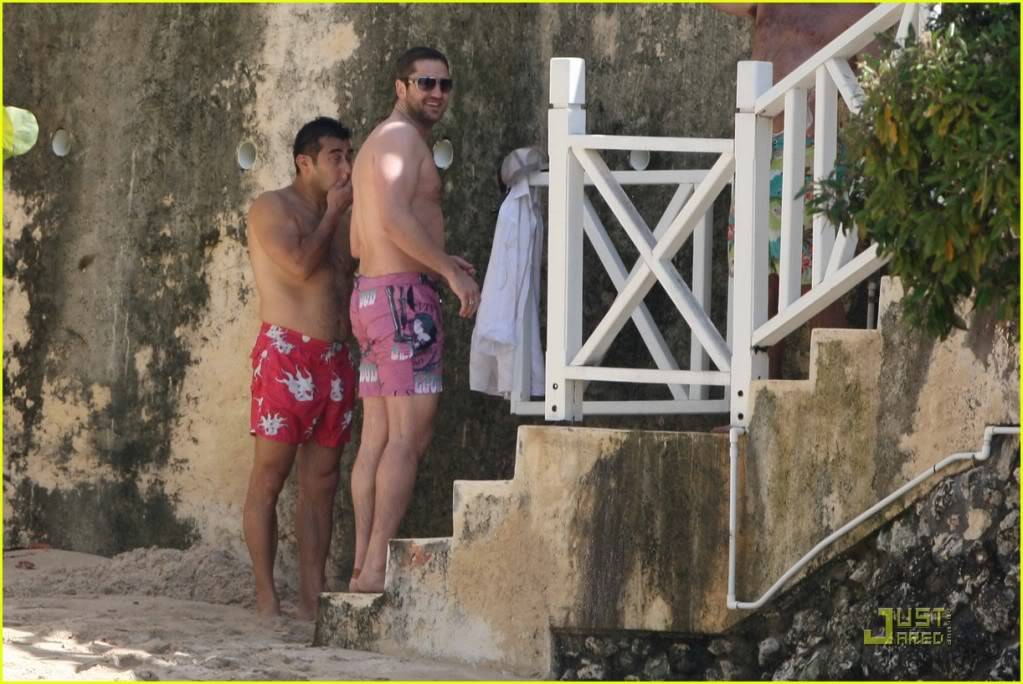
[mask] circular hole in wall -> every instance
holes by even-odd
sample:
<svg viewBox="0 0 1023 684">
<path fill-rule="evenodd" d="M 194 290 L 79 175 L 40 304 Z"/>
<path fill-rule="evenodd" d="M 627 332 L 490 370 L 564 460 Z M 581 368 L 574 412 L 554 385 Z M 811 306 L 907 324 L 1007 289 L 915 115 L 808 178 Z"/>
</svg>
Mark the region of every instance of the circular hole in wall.
<svg viewBox="0 0 1023 684">
<path fill-rule="evenodd" d="M 51 140 L 51 145 L 53 153 L 59 157 L 64 157 L 69 154 L 71 147 L 71 135 L 64 129 L 58 129 L 54 134 Z"/>
<path fill-rule="evenodd" d="M 453 146 L 450 140 L 444 139 L 437 142 L 433 147 L 433 155 L 436 166 L 440 169 L 446 169 L 451 166 L 453 159 Z"/>
<path fill-rule="evenodd" d="M 646 150 L 634 150 L 630 152 L 629 161 L 630 166 L 635 170 L 645 170 L 649 164 L 650 160 L 650 152 Z"/>
<path fill-rule="evenodd" d="M 244 141 L 237 147 L 237 162 L 240 168 L 244 170 L 249 170 L 255 165 L 257 154 L 255 145 L 249 141 Z"/>
</svg>

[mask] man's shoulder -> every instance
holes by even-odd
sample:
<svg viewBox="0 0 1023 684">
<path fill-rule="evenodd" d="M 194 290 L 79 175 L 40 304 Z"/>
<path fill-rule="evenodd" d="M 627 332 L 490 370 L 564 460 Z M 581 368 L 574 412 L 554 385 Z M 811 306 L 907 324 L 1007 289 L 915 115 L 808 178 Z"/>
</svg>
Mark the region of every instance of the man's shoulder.
<svg viewBox="0 0 1023 684">
<path fill-rule="evenodd" d="M 256 197 L 251 206 L 250 211 L 250 215 L 270 219 L 286 217 L 289 213 L 288 208 L 290 203 L 288 196 L 288 188 L 281 188 L 281 189 L 265 191 Z"/>
<path fill-rule="evenodd" d="M 259 206 L 262 208 L 275 208 L 282 209 L 290 204 L 290 189 L 287 187 L 265 191 L 258 195 L 254 201 L 253 206 Z"/>
<path fill-rule="evenodd" d="M 396 119 L 388 119 L 377 126 L 372 133 L 370 141 L 377 148 L 390 151 L 395 150 L 402 153 L 413 152 L 421 152 L 427 150 L 425 142 L 415 127 L 408 121 Z"/>
</svg>

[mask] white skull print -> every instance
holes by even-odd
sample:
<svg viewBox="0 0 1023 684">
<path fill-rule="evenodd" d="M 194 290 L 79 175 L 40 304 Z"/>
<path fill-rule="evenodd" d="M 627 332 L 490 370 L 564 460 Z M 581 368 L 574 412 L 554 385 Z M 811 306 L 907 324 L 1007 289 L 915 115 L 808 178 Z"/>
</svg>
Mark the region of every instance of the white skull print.
<svg viewBox="0 0 1023 684">
<path fill-rule="evenodd" d="M 260 430 L 265 434 L 269 436 L 275 436 L 285 424 L 285 419 L 279 414 L 267 414 L 260 417 Z"/>
<path fill-rule="evenodd" d="M 343 392 L 344 388 L 342 379 L 335 374 L 334 374 L 331 381 L 331 388 L 330 397 L 331 401 L 339 402 L 343 400 Z"/>
<path fill-rule="evenodd" d="M 277 378 L 278 383 L 285 384 L 295 400 L 301 402 L 308 401 L 312 401 L 314 397 L 314 388 L 312 375 L 307 370 L 304 376 L 301 367 L 297 367 L 295 376 L 288 371 L 284 371 L 286 378 Z"/>
<path fill-rule="evenodd" d="M 269 328 L 265 334 L 269 338 L 273 341 L 273 345 L 278 352 L 286 355 L 290 353 L 295 346 L 285 340 L 285 330 L 279 326 L 274 325 Z"/>
</svg>

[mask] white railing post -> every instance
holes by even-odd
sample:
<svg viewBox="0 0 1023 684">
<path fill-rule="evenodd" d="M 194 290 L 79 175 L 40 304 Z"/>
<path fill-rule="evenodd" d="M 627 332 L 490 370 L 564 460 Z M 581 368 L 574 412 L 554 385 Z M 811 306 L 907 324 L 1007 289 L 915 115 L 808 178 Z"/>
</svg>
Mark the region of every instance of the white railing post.
<svg viewBox="0 0 1023 684">
<path fill-rule="evenodd" d="M 711 315 L 711 289 L 712 241 L 713 209 L 705 213 L 693 236 L 692 293 L 707 314 Z M 709 358 L 694 332 L 690 335 L 690 369 L 694 371 L 707 370 Z M 704 385 L 690 385 L 688 398 L 702 400 L 708 397 L 708 387 Z"/>
<path fill-rule="evenodd" d="M 782 311 L 801 296 L 803 230 L 805 205 L 802 189 L 805 183 L 806 129 L 806 114 L 807 92 L 801 88 L 794 88 L 786 94 L 785 105 L 783 147 L 783 167 L 781 196 L 779 280 L 778 311 Z"/>
<path fill-rule="evenodd" d="M 928 7 L 926 3 L 907 3 L 904 7 L 903 13 L 896 32 L 896 42 L 903 47 L 908 36 L 911 25 L 914 33 L 918 38 L 923 26 L 925 26 L 927 17 Z"/>
<path fill-rule="evenodd" d="M 821 182 L 831 174 L 835 166 L 837 147 L 837 89 L 826 67 L 822 66 L 816 70 L 814 153 L 814 182 Z M 816 286 L 824 279 L 836 235 L 836 229 L 823 214 L 814 214 L 813 221 L 812 285 Z"/>
<path fill-rule="evenodd" d="M 751 398 L 749 394 L 751 380 L 767 377 L 768 365 L 766 350 L 755 350 L 752 345 L 752 332 L 767 320 L 768 232 L 767 218 L 769 193 L 768 178 L 771 150 L 772 118 L 753 114 L 756 99 L 772 86 L 773 66 L 767 62 L 743 61 L 738 63 L 734 146 L 735 154 L 735 171 L 734 288 L 730 401 L 730 421 L 733 426 L 748 425 Z"/>
<path fill-rule="evenodd" d="M 578 58 L 553 58 L 550 63 L 550 108 L 548 117 L 549 155 L 549 229 L 545 416 L 546 420 L 581 420 L 584 382 L 567 378 L 566 368 L 582 346 L 583 193 L 584 175 L 581 167 L 569 147 L 569 136 L 584 134 L 586 129 L 585 98 L 585 61 Z"/>
</svg>

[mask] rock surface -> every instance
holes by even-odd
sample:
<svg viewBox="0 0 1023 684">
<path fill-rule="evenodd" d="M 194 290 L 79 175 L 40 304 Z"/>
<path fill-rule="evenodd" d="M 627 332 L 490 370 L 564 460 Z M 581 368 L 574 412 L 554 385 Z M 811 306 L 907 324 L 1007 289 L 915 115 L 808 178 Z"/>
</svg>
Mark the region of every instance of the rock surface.
<svg viewBox="0 0 1023 684">
<path fill-rule="evenodd" d="M 556 674 L 560 678 L 585 679 L 598 672 L 606 679 L 838 679 L 1019 679 L 1019 517 L 1018 442 L 997 446 L 991 459 L 977 468 L 947 478 L 924 499 L 766 606 L 764 612 L 747 619 L 725 637 L 683 637 L 658 633 L 625 633 L 594 638 L 581 635 L 556 634 Z M 899 609 L 915 623 L 930 622 L 929 628 L 903 629 L 894 622 L 893 644 L 864 644 L 864 630 L 879 638 L 884 635 L 882 609 Z M 631 652 L 649 654 L 626 661 L 610 658 L 596 644 L 612 642 Z M 913 632 L 930 634 L 938 644 L 898 643 L 900 632 L 907 641 Z M 578 653 L 585 653 L 590 669 L 580 669 Z M 968 520 L 985 521 L 977 528 Z M 942 626 L 934 609 L 941 609 Z"/>
</svg>

